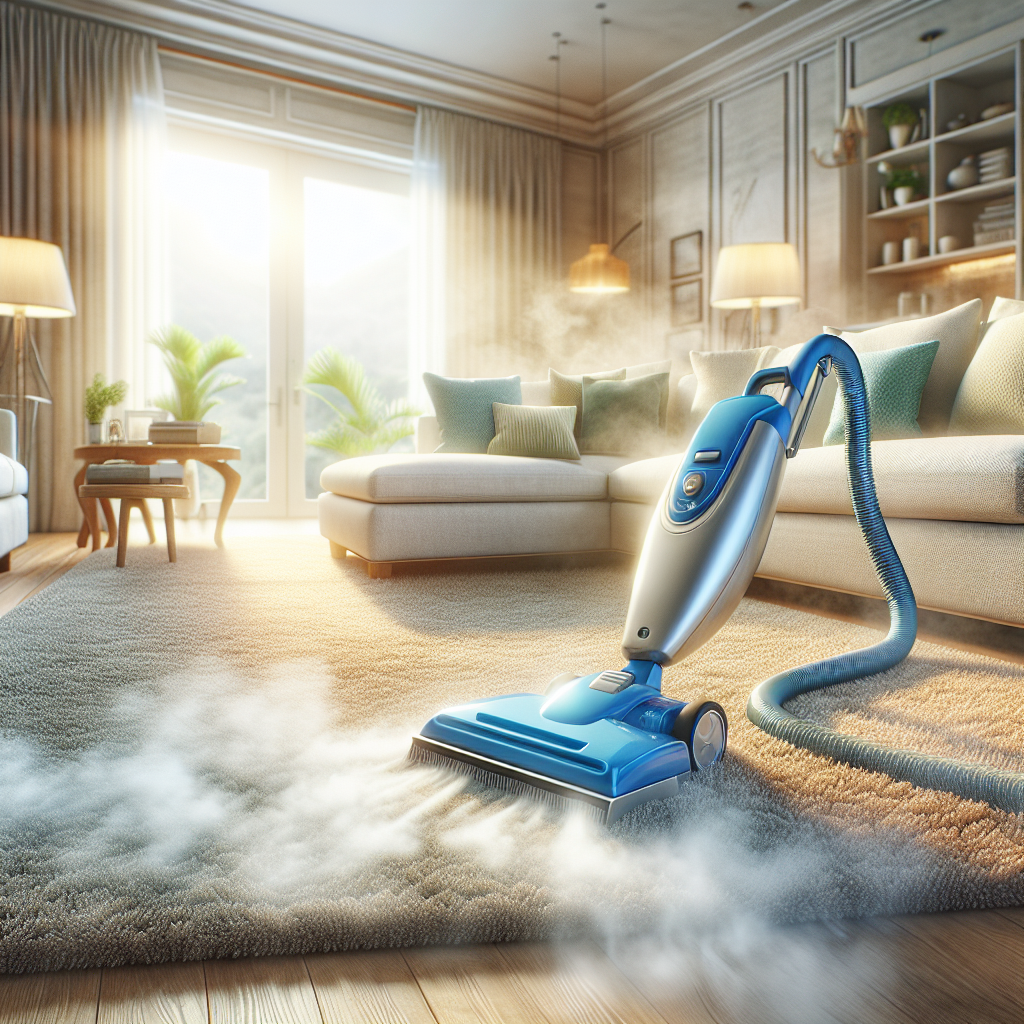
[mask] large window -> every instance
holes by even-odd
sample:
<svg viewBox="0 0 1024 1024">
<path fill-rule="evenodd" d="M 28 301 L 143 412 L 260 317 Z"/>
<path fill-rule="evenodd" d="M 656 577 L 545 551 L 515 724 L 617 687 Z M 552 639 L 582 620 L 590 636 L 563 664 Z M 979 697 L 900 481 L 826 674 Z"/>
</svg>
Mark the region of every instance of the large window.
<svg viewBox="0 0 1024 1024">
<path fill-rule="evenodd" d="M 223 442 L 242 448 L 241 488 L 233 510 L 242 515 L 314 515 L 321 469 L 341 457 L 305 444 L 306 434 L 327 427 L 332 412 L 301 389 L 302 372 L 311 355 L 326 345 L 358 360 L 386 401 L 408 395 L 409 204 L 407 175 L 185 129 L 174 129 L 168 158 L 167 195 L 172 320 L 204 340 L 226 333 L 241 343 L 249 355 L 222 368 L 246 381 L 225 391 L 209 417 L 223 425 Z M 223 481 L 212 473 L 201 481 L 204 501 L 219 499 Z"/>
</svg>

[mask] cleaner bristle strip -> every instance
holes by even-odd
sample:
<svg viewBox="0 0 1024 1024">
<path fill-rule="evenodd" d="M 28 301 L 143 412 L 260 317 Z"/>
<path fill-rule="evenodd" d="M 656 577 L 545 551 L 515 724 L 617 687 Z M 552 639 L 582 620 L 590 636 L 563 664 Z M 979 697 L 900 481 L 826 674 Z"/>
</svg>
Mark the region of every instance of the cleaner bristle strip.
<svg viewBox="0 0 1024 1024">
<path fill-rule="evenodd" d="M 479 765 L 449 757 L 437 751 L 414 744 L 409 753 L 409 760 L 455 772 L 469 777 L 486 787 L 502 791 L 516 797 L 522 797 L 544 805 L 559 813 L 580 812 L 603 824 L 607 821 L 607 810 L 570 794 L 561 794 L 532 784 L 521 779 L 497 773 Z"/>
</svg>

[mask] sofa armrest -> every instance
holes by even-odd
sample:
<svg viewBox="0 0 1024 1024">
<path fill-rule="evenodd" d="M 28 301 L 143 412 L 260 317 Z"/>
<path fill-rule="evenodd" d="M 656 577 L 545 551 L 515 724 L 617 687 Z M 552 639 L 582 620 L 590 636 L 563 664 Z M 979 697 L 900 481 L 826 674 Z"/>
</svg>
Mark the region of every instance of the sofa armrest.
<svg viewBox="0 0 1024 1024">
<path fill-rule="evenodd" d="M 17 461 L 17 423 L 15 415 L 12 411 L 5 409 L 0 409 L 0 454 L 6 455 L 13 460 Z"/>
<path fill-rule="evenodd" d="M 416 422 L 415 435 L 415 450 L 417 454 L 432 453 L 438 448 L 441 442 L 438 424 L 435 416 L 419 416 Z"/>
</svg>

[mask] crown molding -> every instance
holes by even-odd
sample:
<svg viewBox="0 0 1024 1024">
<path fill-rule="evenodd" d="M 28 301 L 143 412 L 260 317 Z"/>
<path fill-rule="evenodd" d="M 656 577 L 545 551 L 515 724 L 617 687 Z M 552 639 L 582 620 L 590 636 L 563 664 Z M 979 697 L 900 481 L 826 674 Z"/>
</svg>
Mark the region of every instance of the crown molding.
<svg viewBox="0 0 1024 1024">
<path fill-rule="evenodd" d="M 162 45 L 199 56 L 234 62 L 256 70 L 298 78 L 311 84 L 349 90 L 372 98 L 435 106 L 548 134 L 579 145 L 601 148 L 606 138 L 609 146 L 703 101 L 732 81 L 748 79 L 850 33 L 862 31 L 934 0 L 789 0 L 738 29 L 607 99 L 606 103 L 593 105 L 562 97 L 559 113 L 553 93 L 222 0 L 26 0 L 36 6 L 147 33 Z M 787 20 L 772 28 L 781 13 Z"/>
</svg>

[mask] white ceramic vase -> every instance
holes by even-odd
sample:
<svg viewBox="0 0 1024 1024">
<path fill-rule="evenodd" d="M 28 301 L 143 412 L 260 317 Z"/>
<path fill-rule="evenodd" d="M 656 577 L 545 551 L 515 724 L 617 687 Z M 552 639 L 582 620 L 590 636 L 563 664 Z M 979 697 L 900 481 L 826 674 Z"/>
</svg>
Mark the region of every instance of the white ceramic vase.
<svg viewBox="0 0 1024 1024">
<path fill-rule="evenodd" d="M 195 460 L 188 460 L 184 463 L 183 476 L 183 484 L 189 488 L 189 499 L 174 499 L 175 518 L 184 519 L 195 518 L 199 513 L 202 503 L 200 492 L 200 485 L 198 465 Z"/>
<path fill-rule="evenodd" d="M 913 125 L 900 124 L 891 126 L 888 130 L 890 144 L 893 149 L 898 149 L 908 144 L 913 129 Z"/>
<path fill-rule="evenodd" d="M 973 157 L 967 157 L 956 167 L 951 170 L 947 176 L 947 185 L 952 191 L 973 186 L 979 182 L 979 173 Z"/>
<path fill-rule="evenodd" d="M 93 423 L 86 421 L 86 444 L 99 444 L 103 443 L 103 423 Z"/>
<path fill-rule="evenodd" d="M 895 189 L 893 194 L 895 202 L 897 206 L 903 206 L 909 204 L 914 200 L 915 190 L 912 186 L 903 186 Z"/>
</svg>

